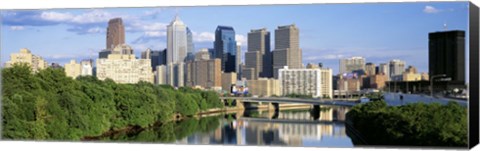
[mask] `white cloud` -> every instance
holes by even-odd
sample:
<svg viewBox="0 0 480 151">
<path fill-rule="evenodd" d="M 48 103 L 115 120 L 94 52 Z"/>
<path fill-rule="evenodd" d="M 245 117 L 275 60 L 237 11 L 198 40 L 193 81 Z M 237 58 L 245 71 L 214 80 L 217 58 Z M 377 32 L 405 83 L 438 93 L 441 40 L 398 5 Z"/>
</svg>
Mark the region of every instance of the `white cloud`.
<svg viewBox="0 0 480 151">
<path fill-rule="evenodd" d="M 215 39 L 215 34 L 210 32 L 203 32 L 199 33 L 192 31 L 193 41 L 196 42 L 213 42 Z"/>
<path fill-rule="evenodd" d="M 158 23 L 160 22 L 154 23 L 143 23 L 139 21 L 132 21 L 134 22 L 126 26 L 125 29 L 127 31 L 135 32 L 142 31 L 157 31 L 166 30 L 166 28 L 167 24 L 163 23 Z"/>
<path fill-rule="evenodd" d="M 62 13 L 50 11 L 47 12 L 43 12 L 40 14 L 40 18 L 44 20 L 50 21 L 61 22 L 65 21 L 69 21 L 75 16 L 69 13 Z"/>
<path fill-rule="evenodd" d="M 238 44 L 239 42 L 242 46 L 246 46 L 247 42 L 247 40 L 246 36 L 240 35 L 241 34 L 237 34 L 236 33 L 235 38 L 237 42 Z"/>
<path fill-rule="evenodd" d="M 94 28 L 89 28 L 87 31 L 87 33 L 103 33 L 104 29 L 99 27 L 92 27 Z"/>
<path fill-rule="evenodd" d="M 164 31 L 146 31 L 144 34 L 145 36 L 150 37 L 159 37 L 166 36 L 166 32 Z"/>
<path fill-rule="evenodd" d="M 10 26 L 10 30 L 16 31 L 20 30 L 24 30 L 26 28 L 23 26 Z"/>
<path fill-rule="evenodd" d="M 431 13 L 429 14 L 433 13 L 437 13 L 441 11 L 441 10 L 429 5 L 427 5 L 423 10 L 424 13 Z"/>
<path fill-rule="evenodd" d="M 94 10 L 89 12 L 74 16 L 75 17 L 72 17 L 70 21 L 74 23 L 84 24 L 91 23 L 95 23 L 108 22 L 109 18 L 110 19 L 115 17 L 110 13 L 105 11 L 99 10 Z"/>
<path fill-rule="evenodd" d="M 335 60 L 340 59 L 345 57 L 345 55 L 339 54 L 326 54 L 328 55 L 323 55 L 313 56 L 309 55 L 311 56 L 306 56 L 304 59 L 304 60 L 309 61 L 324 60 Z"/>
</svg>

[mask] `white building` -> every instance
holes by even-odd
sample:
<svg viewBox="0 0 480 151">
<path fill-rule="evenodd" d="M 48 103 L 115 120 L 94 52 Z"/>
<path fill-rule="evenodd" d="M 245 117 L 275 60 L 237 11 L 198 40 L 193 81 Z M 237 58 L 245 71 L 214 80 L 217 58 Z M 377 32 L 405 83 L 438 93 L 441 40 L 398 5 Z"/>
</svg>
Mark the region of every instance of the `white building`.
<svg viewBox="0 0 480 151">
<path fill-rule="evenodd" d="M 80 62 L 81 66 L 81 70 L 80 75 L 83 76 L 92 76 L 93 74 L 93 60 L 89 59 L 85 60 L 83 60 Z"/>
<path fill-rule="evenodd" d="M 322 73 L 320 69 L 289 69 L 286 65 L 284 68 L 279 70 L 279 76 L 281 93 L 282 95 L 295 94 L 311 95 L 314 97 L 322 97 L 322 88 L 321 79 Z"/>
<path fill-rule="evenodd" d="M 72 59 L 69 63 L 65 64 L 65 66 L 64 70 L 66 74 L 66 76 L 71 77 L 74 79 L 78 77 L 81 73 L 81 64 L 77 63 L 76 60 Z"/>
<path fill-rule="evenodd" d="M 328 68 L 320 68 L 321 76 L 321 97 L 324 98 L 333 98 L 333 84 L 332 79 L 333 73 L 332 69 Z"/>
<path fill-rule="evenodd" d="M 11 67 L 15 64 L 20 63 L 24 63 L 31 67 L 33 73 L 34 72 L 35 73 L 43 69 L 46 69 L 48 64 L 42 57 L 38 56 L 32 54 L 30 50 L 26 48 L 22 48 L 19 53 L 14 53 L 10 54 L 10 60 L 5 63 L 5 67 Z"/>
<path fill-rule="evenodd" d="M 166 69 L 167 69 L 165 65 L 158 65 L 160 66 L 156 66 L 155 75 L 155 84 L 167 84 L 166 79 Z"/>
<path fill-rule="evenodd" d="M 187 51 L 188 47 L 187 42 L 187 32 L 186 25 L 180 20 L 177 15 L 174 20 L 167 26 L 167 69 L 166 71 L 167 83 L 173 86 L 178 87 L 184 86 L 185 79 L 184 70 L 184 62 L 187 57 Z"/>
<path fill-rule="evenodd" d="M 111 79 L 117 83 L 137 83 L 141 81 L 144 81 L 152 83 L 154 82 L 154 77 L 151 66 L 151 59 L 136 59 L 132 49 L 128 46 L 122 46 L 122 49 L 114 49 L 111 55 L 110 53 L 107 58 L 101 58 L 96 60 L 97 73 L 96 75 L 98 79 L 103 80 L 107 78 Z"/>
<path fill-rule="evenodd" d="M 390 72 L 390 77 L 393 79 L 394 76 L 398 76 L 402 75 L 405 70 L 405 63 L 406 65 L 405 61 L 400 60 L 396 59 L 392 59 L 394 60 L 391 60 L 389 64 Z"/>
</svg>

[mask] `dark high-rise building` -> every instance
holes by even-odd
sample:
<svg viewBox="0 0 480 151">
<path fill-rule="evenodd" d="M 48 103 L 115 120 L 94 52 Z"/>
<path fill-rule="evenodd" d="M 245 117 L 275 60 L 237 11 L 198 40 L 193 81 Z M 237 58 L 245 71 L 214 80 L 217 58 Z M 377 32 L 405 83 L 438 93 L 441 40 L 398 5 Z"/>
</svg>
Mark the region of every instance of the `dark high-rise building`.
<svg viewBox="0 0 480 151">
<path fill-rule="evenodd" d="M 245 64 L 247 68 L 254 68 L 256 73 L 256 76 L 263 77 L 273 77 L 273 65 L 272 54 L 270 50 L 270 32 L 268 32 L 266 28 L 262 28 L 262 29 L 251 30 L 248 34 L 248 52 L 246 52 L 245 57 Z"/>
<path fill-rule="evenodd" d="M 450 83 L 465 84 L 465 31 L 454 30 L 452 31 L 445 31 L 429 33 L 429 77 L 436 75 L 442 74 L 446 74 L 446 78 L 450 78 Z"/>
<path fill-rule="evenodd" d="M 106 36 L 106 47 L 109 51 L 110 50 L 114 48 L 118 45 L 126 43 L 125 42 L 125 31 L 122 19 L 120 18 L 109 19 Z"/>
<path fill-rule="evenodd" d="M 231 72 L 235 72 L 236 70 L 236 49 L 237 43 L 235 39 L 235 32 L 233 28 L 229 26 L 218 26 L 215 32 L 215 36 L 214 47 L 215 51 L 214 53 L 214 57 L 223 60 L 221 61 L 222 67 L 222 71 L 227 72 L 225 73 Z"/>
</svg>

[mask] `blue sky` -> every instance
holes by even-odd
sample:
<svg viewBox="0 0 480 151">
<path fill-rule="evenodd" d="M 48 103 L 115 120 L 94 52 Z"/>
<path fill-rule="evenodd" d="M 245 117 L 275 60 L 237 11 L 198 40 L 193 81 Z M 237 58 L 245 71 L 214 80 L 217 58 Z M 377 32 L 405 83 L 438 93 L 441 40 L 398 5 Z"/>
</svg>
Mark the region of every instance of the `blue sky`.
<svg viewBox="0 0 480 151">
<path fill-rule="evenodd" d="M 81 59 L 94 58 L 98 56 L 97 52 L 105 48 L 105 33 L 108 20 L 115 17 L 122 17 L 126 28 L 126 43 L 132 46 L 137 56 L 147 48 L 156 49 L 164 49 L 166 45 L 166 27 L 178 12 L 181 19 L 193 32 L 194 37 L 195 49 L 206 48 L 213 48 L 214 32 L 217 25 L 225 25 L 232 26 L 236 32 L 237 41 L 242 43 L 242 51 L 245 52 L 247 47 L 247 33 L 252 29 L 267 28 L 271 33 L 271 48 L 274 49 L 274 30 L 279 26 L 295 23 L 300 30 L 300 46 L 303 51 L 303 60 L 304 64 L 322 62 L 324 66 L 332 68 L 334 73 L 338 72 L 339 59 L 354 56 L 364 56 L 367 62 L 372 62 L 376 64 L 387 62 L 392 59 L 406 60 L 407 65 L 412 65 L 418 68 L 420 72 L 428 72 L 428 33 L 443 30 L 443 26 L 446 22 L 448 30 L 467 30 L 468 24 L 468 2 L 426 2 L 424 3 L 378 3 L 354 4 L 281 5 L 177 7 L 141 8 L 117 8 L 71 9 L 27 10 L 2 11 L 1 44 L 1 64 L 9 60 L 9 53 L 18 52 L 20 48 L 28 48 L 35 54 L 44 57 L 49 63 L 56 62 L 63 65 L 71 59 Z"/>
</svg>

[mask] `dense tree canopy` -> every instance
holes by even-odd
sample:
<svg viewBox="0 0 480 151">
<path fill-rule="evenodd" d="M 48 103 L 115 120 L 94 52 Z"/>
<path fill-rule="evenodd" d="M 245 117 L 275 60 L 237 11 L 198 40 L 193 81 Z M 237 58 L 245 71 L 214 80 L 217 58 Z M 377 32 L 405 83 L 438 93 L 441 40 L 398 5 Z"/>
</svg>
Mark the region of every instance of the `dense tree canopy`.
<svg viewBox="0 0 480 151">
<path fill-rule="evenodd" d="M 67 140 L 79 140 L 86 136 L 98 136 L 108 131 L 122 129 L 133 126 L 144 127 L 150 126 L 157 122 L 166 123 L 171 120 L 176 113 L 186 116 L 191 116 L 196 114 L 200 111 L 212 108 L 220 108 L 224 105 L 220 102 L 218 94 L 212 91 L 203 91 L 186 88 L 174 89 L 170 86 L 162 85 L 154 85 L 143 81 L 136 84 L 117 84 L 110 79 L 102 81 L 92 76 L 80 76 L 76 80 L 66 76 L 62 68 L 58 69 L 48 68 L 34 74 L 29 66 L 24 64 L 15 64 L 13 67 L 2 69 L 2 115 L 3 121 L 2 134 L 4 139 Z"/>
<path fill-rule="evenodd" d="M 414 103 L 395 107 L 389 106 L 382 100 L 378 101 L 374 101 L 353 107 L 347 114 L 347 121 L 351 121 L 353 127 L 360 132 L 369 145 L 397 145 L 420 146 L 467 146 L 468 139 L 467 118 L 467 109 L 462 107 L 457 102 L 450 102 L 446 105 L 442 105 L 437 103 L 426 104 L 422 103 Z"/>
</svg>

